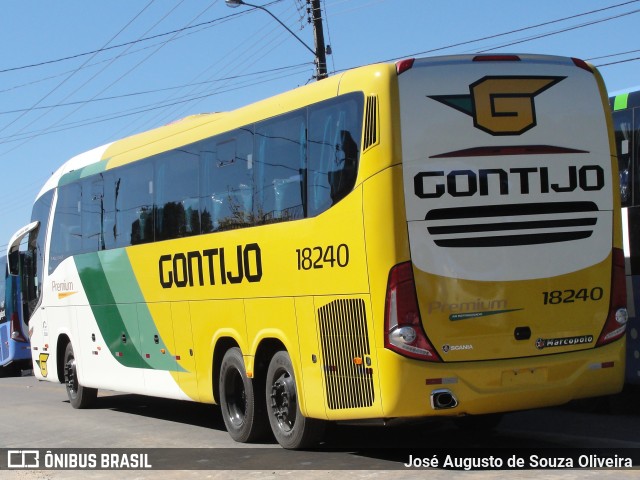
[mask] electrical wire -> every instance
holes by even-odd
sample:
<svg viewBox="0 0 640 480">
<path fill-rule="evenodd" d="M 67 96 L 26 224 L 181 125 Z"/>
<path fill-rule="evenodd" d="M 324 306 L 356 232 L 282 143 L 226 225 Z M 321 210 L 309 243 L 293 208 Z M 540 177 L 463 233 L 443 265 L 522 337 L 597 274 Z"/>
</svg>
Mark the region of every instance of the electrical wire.
<svg viewBox="0 0 640 480">
<path fill-rule="evenodd" d="M 80 69 L 79 68 L 74 70 L 63 80 L 59 83 L 51 90 L 37 101 L 31 108 L 38 106 L 38 105 L 61 87 L 77 73 Z M 113 36 L 112 36 L 110 40 L 105 43 L 105 47 L 119 35 L 152 4 L 156 0 L 151 0 L 142 10 L 135 15 L 133 19 L 132 19 Z M 29 110 L 27 110 L 0 129 L 0 133 L 2 132 L 26 115 Z M 97 55 L 97 53 L 92 55 L 89 59 L 85 61 L 84 65 Z"/>
<path fill-rule="evenodd" d="M 247 12 L 238 12 L 223 17 L 200 23 L 195 25 L 191 25 L 178 29 L 147 37 L 143 37 L 136 40 L 123 43 L 107 47 L 108 43 L 104 47 L 94 50 L 46 61 L 10 68 L 0 69 L 0 73 L 22 70 L 61 62 L 78 58 L 89 55 L 95 56 L 95 54 L 135 44 L 173 34 L 205 26 L 211 26 L 218 22 L 237 16 L 242 15 Z M 284 0 L 274 0 L 264 6 L 276 4 Z M 151 3 L 156 0 L 152 0 Z"/>
<path fill-rule="evenodd" d="M 593 14 L 627 5 L 629 4 L 636 3 L 640 0 L 632 0 L 625 2 L 565 17 L 529 26 L 508 31 L 479 38 L 456 43 L 423 51 L 403 55 L 382 61 L 383 62 L 388 62 L 396 60 L 400 58 L 413 57 L 427 54 L 445 50 L 505 36 L 561 22 Z"/>
<path fill-rule="evenodd" d="M 0 144 L 5 144 L 50 134 L 57 133 L 71 129 L 100 123 L 146 112 L 164 108 L 168 106 L 180 104 L 213 96 L 239 90 L 241 89 L 258 85 L 283 78 L 287 78 L 295 75 L 299 75 L 299 72 L 294 72 L 286 75 L 279 75 L 273 78 L 267 80 L 263 80 L 235 87 L 227 90 L 210 93 L 167 104 L 140 109 L 126 113 L 119 114 L 102 118 L 86 119 L 59 126 L 60 128 L 56 130 L 45 130 L 33 132 L 26 132 L 21 135 L 29 135 L 31 136 L 14 139 L 10 136 L 0 138 Z"/>
</svg>

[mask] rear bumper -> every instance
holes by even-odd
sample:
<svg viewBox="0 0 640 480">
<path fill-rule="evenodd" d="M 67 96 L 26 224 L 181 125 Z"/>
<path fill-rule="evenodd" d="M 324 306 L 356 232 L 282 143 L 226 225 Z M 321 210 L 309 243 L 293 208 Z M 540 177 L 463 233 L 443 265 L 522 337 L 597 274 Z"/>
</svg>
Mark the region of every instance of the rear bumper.
<svg viewBox="0 0 640 480">
<path fill-rule="evenodd" d="M 564 404 L 574 399 L 618 393 L 623 388 L 624 378 L 625 338 L 606 346 L 589 350 L 527 358 L 478 362 L 432 364 L 403 358 L 387 350 L 378 350 L 380 364 L 388 367 L 380 371 L 380 387 L 382 408 L 384 417 L 417 417 L 437 415 L 448 415 L 485 414 L 543 407 Z M 456 400 L 456 405 L 449 408 L 433 408 L 432 392 L 447 390 Z"/>
</svg>

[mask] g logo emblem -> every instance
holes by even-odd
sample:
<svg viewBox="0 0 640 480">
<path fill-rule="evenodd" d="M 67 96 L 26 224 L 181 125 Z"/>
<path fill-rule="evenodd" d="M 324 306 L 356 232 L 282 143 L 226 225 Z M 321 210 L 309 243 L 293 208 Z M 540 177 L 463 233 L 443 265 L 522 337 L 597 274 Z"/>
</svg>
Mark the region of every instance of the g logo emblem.
<svg viewBox="0 0 640 480">
<path fill-rule="evenodd" d="M 509 77 L 487 76 L 470 85 L 470 95 L 452 95 L 434 96 L 428 97 L 473 117 L 475 127 L 492 135 L 520 135 L 536 125 L 536 121 L 534 97 L 561 81 L 567 77 Z"/>
</svg>

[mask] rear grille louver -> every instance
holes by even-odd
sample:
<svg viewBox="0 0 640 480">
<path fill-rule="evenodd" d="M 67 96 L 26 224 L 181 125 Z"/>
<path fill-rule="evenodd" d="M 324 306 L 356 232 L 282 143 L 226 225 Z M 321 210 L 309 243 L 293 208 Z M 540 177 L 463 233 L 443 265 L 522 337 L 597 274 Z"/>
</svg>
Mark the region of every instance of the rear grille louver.
<svg viewBox="0 0 640 480">
<path fill-rule="evenodd" d="M 336 409 L 359 408 L 371 406 L 374 401 L 374 394 L 373 371 L 370 365 L 370 350 L 364 300 L 360 299 L 340 299 L 332 302 L 318 309 L 318 317 L 322 350 L 324 374 L 328 405 L 330 409 Z"/>
<path fill-rule="evenodd" d="M 431 210 L 426 214 L 427 230 L 438 247 L 460 248 L 504 247 L 565 242 L 588 238 L 592 235 L 597 221 L 598 208 L 594 202 L 562 202 L 542 204 L 518 204 L 469 207 L 457 207 Z"/>
<path fill-rule="evenodd" d="M 368 96 L 366 101 L 364 135 L 363 151 L 365 151 L 378 143 L 378 100 L 377 96 Z"/>
</svg>

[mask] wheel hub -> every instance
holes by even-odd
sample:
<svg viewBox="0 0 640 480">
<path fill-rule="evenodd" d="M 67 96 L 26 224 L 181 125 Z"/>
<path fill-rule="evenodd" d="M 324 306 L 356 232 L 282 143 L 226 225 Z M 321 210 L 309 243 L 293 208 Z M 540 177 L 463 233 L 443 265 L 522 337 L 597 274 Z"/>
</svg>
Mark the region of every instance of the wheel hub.
<svg viewBox="0 0 640 480">
<path fill-rule="evenodd" d="M 295 388 L 291 377 L 284 373 L 272 384 L 271 399 L 271 406 L 275 417 L 283 430 L 288 431 L 292 429 L 295 422 L 296 412 L 296 403 Z"/>
</svg>

